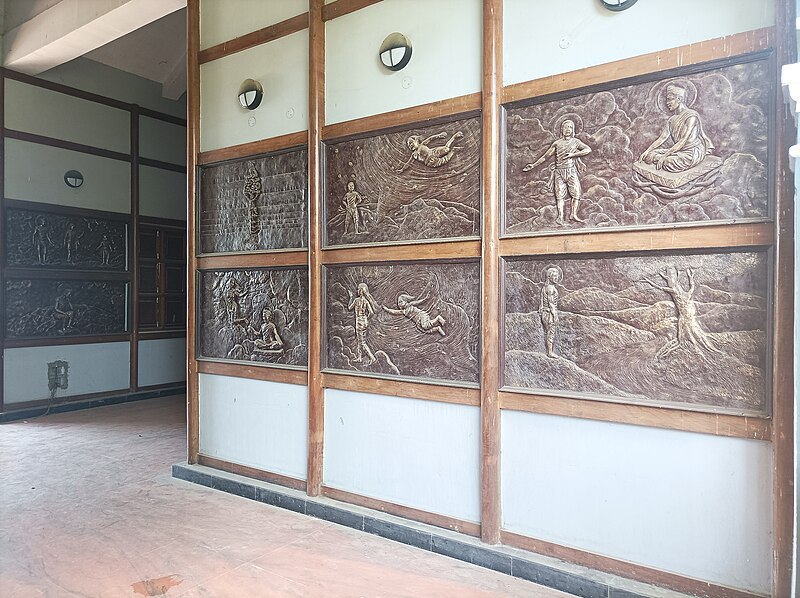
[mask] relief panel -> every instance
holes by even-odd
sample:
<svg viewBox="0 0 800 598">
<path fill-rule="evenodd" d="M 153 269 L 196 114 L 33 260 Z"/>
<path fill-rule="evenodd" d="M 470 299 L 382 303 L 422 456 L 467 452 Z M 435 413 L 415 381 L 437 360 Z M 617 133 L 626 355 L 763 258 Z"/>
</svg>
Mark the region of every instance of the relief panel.
<svg viewBox="0 0 800 598">
<path fill-rule="evenodd" d="M 506 136 L 504 233 L 524 234 L 605 228 L 671 226 L 677 224 L 766 218 L 770 216 L 768 174 L 773 90 L 771 60 L 761 56 L 758 60 L 697 72 L 695 68 L 657 80 L 508 109 L 506 115 Z"/>
<path fill-rule="evenodd" d="M 325 200 L 326 246 L 372 243 L 382 243 L 475 237 L 480 234 L 480 153 L 481 131 L 478 117 L 431 126 L 412 128 L 355 140 L 326 144 Z"/>
<path fill-rule="evenodd" d="M 199 214 L 199 252 L 203 254 L 233 252 L 246 252 L 307 247 L 308 230 L 307 193 L 308 156 L 304 149 L 247 158 L 200 168 Z"/>
<path fill-rule="evenodd" d="M 6 279 L 6 339 L 118 334 L 127 332 L 127 283 L 122 281 L 59 280 L 49 279 Z"/>
<path fill-rule="evenodd" d="M 766 252 L 728 253 L 576 259 L 513 259 L 505 262 L 504 385 L 552 394 L 761 413 L 768 411 L 769 331 L 768 321 L 770 261 Z"/>
<path fill-rule="evenodd" d="M 479 372 L 480 297 L 479 264 L 473 261 L 453 263 L 428 263 L 326 267 L 325 290 L 325 341 L 327 349 L 327 369 L 353 371 L 386 376 L 400 376 L 452 382 L 477 383 Z"/>
<path fill-rule="evenodd" d="M 127 270 L 127 225 L 125 221 L 36 210 L 21 209 L 9 207 L 6 211 L 6 258 L 8 267 L 43 267 L 110 270 L 123 271 Z"/>
<path fill-rule="evenodd" d="M 283 268 L 279 269 L 225 270 L 203 271 L 199 273 L 199 305 L 198 340 L 199 357 L 205 358 L 306 367 L 308 356 L 308 273 L 306 268 Z"/>
</svg>

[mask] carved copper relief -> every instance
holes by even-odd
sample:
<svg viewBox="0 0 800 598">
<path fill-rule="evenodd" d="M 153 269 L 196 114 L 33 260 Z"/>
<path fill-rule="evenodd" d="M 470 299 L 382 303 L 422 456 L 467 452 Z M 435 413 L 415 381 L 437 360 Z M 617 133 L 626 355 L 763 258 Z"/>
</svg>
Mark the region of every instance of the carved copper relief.
<svg viewBox="0 0 800 598">
<path fill-rule="evenodd" d="M 308 355 L 308 275 L 306 267 L 280 269 L 226 270 L 200 272 L 199 297 L 199 357 L 268 363 L 292 366 L 306 366 Z"/>
<path fill-rule="evenodd" d="M 339 245 L 473 237 L 480 235 L 480 152 L 481 132 L 478 117 L 438 125 L 412 128 L 365 138 L 328 144 L 326 150 L 325 202 L 326 244 L 330 246 Z"/>
<path fill-rule="evenodd" d="M 58 280 L 50 279 L 6 279 L 6 339 L 116 334 L 127 332 L 127 282 L 118 281 Z"/>
<path fill-rule="evenodd" d="M 507 138 L 505 169 L 505 231 L 508 235 L 620 227 L 644 227 L 770 217 L 768 175 L 772 101 L 771 61 L 762 56 L 754 61 L 697 72 L 692 69 L 657 80 L 508 109 L 506 118 Z"/>
<path fill-rule="evenodd" d="M 326 267 L 325 292 L 325 330 L 328 368 L 387 376 L 397 376 L 471 383 L 478 382 L 480 317 L 479 312 L 479 264 L 475 262 Z"/>
<path fill-rule="evenodd" d="M 768 283 L 769 261 L 766 252 L 729 253 L 577 259 L 516 259 L 505 262 L 505 348 L 504 385 L 540 392 L 732 410 L 738 412 L 766 412 L 769 362 L 768 317 Z"/>
<path fill-rule="evenodd" d="M 6 210 L 6 258 L 8 267 L 38 267 L 100 269 L 123 271 L 127 269 L 127 226 L 124 221 L 36 210 L 10 208 Z"/>
<path fill-rule="evenodd" d="M 201 167 L 199 210 L 199 253 L 241 252 L 299 248 L 306 247 L 308 234 L 307 193 L 307 150 L 301 149 L 257 157 L 252 157 L 210 166 Z"/>
</svg>

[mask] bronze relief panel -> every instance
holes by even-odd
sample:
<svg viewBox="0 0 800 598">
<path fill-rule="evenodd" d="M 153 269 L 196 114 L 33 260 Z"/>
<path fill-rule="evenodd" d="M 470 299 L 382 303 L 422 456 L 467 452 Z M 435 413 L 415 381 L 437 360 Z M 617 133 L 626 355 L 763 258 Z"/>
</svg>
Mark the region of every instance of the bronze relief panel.
<svg viewBox="0 0 800 598">
<path fill-rule="evenodd" d="M 762 54 L 747 62 L 725 66 L 686 69 L 656 80 L 510 108 L 506 111 L 506 136 L 504 233 L 525 234 L 630 227 L 672 226 L 676 224 L 770 218 L 768 179 L 773 107 L 772 60 Z"/>
<path fill-rule="evenodd" d="M 199 357 L 204 358 L 306 367 L 308 356 L 308 272 L 306 268 L 278 268 L 243 270 L 212 270 L 199 272 L 198 330 Z"/>
<path fill-rule="evenodd" d="M 8 267 L 41 267 L 87 269 L 122 271 L 127 270 L 127 223 L 122 220 L 93 217 L 32 209 L 21 209 L 8 207 L 6 211 L 6 259 Z"/>
<path fill-rule="evenodd" d="M 479 119 L 475 117 L 437 125 L 411 128 L 354 140 L 329 143 L 325 149 L 325 200 L 326 246 L 373 243 L 385 243 L 475 237 L 480 234 L 480 154 L 481 132 Z"/>
<path fill-rule="evenodd" d="M 119 334 L 127 332 L 127 283 L 122 281 L 58 280 L 57 279 L 7 279 L 5 291 L 6 311 L 6 339 L 12 339 Z"/>
<path fill-rule="evenodd" d="M 408 377 L 452 382 L 477 383 L 479 374 L 480 297 L 479 262 L 470 262 L 375 265 L 331 266 L 325 267 L 325 343 L 327 355 L 326 368 L 391 377 Z"/>
<path fill-rule="evenodd" d="M 261 251 L 281 249 L 295 249 L 307 247 L 308 231 L 308 207 L 307 203 L 308 157 L 306 148 L 242 159 L 200 168 L 198 240 L 200 254 Z"/>
<path fill-rule="evenodd" d="M 660 256 L 632 255 L 609 258 L 565 259 L 512 259 L 504 263 L 504 386 L 561 395 L 661 404 L 744 413 L 768 412 L 769 332 L 769 256 L 763 251 Z"/>
</svg>

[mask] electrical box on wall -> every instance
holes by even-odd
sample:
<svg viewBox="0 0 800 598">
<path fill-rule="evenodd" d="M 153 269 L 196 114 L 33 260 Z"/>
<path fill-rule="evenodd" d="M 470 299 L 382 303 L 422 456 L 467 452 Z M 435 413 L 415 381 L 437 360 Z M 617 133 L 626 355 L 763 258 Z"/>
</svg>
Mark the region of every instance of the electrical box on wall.
<svg viewBox="0 0 800 598">
<path fill-rule="evenodd" d="M 48 387 L 51 392 L 53 392 L 59 389 L 68 389 L 68 372 L 69 366 L 68 362 L 61 360 L 56 360 L 58 361 L 48 363 Z"/>
</svg>

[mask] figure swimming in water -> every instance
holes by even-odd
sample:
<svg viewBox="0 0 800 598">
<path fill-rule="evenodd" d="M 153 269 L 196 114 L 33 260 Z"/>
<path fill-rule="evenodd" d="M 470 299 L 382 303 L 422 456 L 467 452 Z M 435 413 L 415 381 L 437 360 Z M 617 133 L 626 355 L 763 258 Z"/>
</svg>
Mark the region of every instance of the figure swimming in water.
<svg viewBox="0 0 800 598">
<path fill-rule="evenodd" d="M 407 144 L 412 153 L 409 159 L 397 172 L 403 172 L 415 159 L 429 167 L 434 168 L 440 167 L 450 161 L 454 154 L 457 148 L 452 145 L 458 140 L 464 137 L 463 132 L 458 131 L 442 146 L 432 148 L 427 145 L 432 141 L 438 139 L 443 139 L 447 137 L 447 132 L 442 132 L 423 139 L 421 135 L 412 135 L 408 137 Z"/>
<path fill-rule="evenodd" d="M 438 332 L 440 335 L 445 336 L 445 331 L 443 327 L 446 323 L 445 319 L 441 315 L 431 318 L 431 315 L 416 306 L 424 302 L 424 299 L 414 300 L 413 296 L 406 294 L 400 294 L 397 299 L 397 304 L 399 309 L 395 309 L 382 306 L 385 311 L 393 315 L 403 316 L 412 321 L 420 332 L 429 333 Z"/>
</svg>

